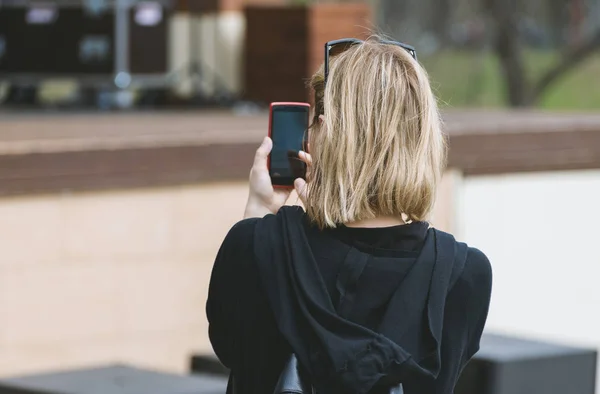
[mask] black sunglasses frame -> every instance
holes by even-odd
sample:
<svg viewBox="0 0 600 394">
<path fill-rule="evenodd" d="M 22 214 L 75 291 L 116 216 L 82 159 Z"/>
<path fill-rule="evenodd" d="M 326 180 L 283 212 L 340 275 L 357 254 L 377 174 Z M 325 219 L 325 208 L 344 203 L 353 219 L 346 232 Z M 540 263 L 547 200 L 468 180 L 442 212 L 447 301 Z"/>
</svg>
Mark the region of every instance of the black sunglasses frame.
<svg viewBox="0 0 600 394">
<path fill-rule="evenodd" d="M 364 41 L 359 39 L 353 38 L 344 38 L 341 39 L 330 41 L 325 44 L 325 50 L 324 73 L 324 83 L 326 84 L 329 72 L 330 51 L 334 46 L 343 44 L 347 44 L 351 45 L 363 43 Z M 416 51 L 414 47 L 404 43 L 395 41 L 385 40 L 378 41 L 383 44 L 394 45 L 398 46 L 404 49 L 416 60 L 418 60 Z"/>
</svg>

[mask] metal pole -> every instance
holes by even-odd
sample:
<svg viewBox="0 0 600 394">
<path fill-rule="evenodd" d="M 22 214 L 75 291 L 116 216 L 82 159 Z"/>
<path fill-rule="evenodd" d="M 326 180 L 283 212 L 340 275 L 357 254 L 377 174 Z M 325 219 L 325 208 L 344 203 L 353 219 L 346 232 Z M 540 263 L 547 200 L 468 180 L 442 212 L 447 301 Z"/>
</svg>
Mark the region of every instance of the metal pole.
<svg viewBox="0 0 600 394">
<path fill-rule="evenodd" d="M 130 26 L 129 9 L 130 7 L 129 0 L 117 0 L 115 3 L 115 72 L 116 74 L 114 84 L 120 89 L 126 89 L 131 84 L 131 78 L 129 66 L 129 34 Z"/>
</svg>

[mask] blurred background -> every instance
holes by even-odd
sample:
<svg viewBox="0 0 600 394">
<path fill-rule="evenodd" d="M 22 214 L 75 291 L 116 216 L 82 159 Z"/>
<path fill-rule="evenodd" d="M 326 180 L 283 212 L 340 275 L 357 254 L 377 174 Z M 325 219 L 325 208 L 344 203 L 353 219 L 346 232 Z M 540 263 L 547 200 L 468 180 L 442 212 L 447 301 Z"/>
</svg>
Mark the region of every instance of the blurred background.
<svg viewBox="0 0 600 394">
<path fill-rule="evenodd" d="M 191 372 L 218 371 L 208 339 L 204 307 L 213 260 L 228 229 L 242 217 L 247 193 L 247 174 L 255 149 L 267 131 L 269 101 L 312 101 L 306 81 L 322 62 L 324 42 L 343 37 L 363 38 L 374 32 L 414 45 L 438 96 L 450 145 L 449 166 L 442 182 L 432 224 L 483 250 L 493 263 L 495 279 L 486 339 L 477 366 L 457 393 L 594 393 L 596 386 L 596 350 L 600 345 L 600 259 L 597 250 L 600 203 L 600 0 L 380 0 L 362 1 L 256 0 L 0 0 L 0 337 L 0 394 L 15 376 L 33 376 L 50 371 L 92 368 L 119 363 L 182 377 Z M 507 363 L 524 372 L 526 378 L 508 373 L 502 390 L 492 388 L 486 367 Z M 511 357 L 497 355 L 498 349 L 510 349 Z"/>
</svg>

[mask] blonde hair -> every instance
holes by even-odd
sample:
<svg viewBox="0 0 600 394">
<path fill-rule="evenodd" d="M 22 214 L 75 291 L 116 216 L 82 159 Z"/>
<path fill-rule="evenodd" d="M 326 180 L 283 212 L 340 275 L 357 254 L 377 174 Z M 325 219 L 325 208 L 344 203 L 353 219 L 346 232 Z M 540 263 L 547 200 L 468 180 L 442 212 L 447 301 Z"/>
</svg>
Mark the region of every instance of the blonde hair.
<svg viewBox="0 0 600 394">
<path fill-rule="evenodd" d="M 446 148 L 436 101 L 431 89 L 426 72 L 406 50 L 398 46 L 383 44 L 374 38 L 350 48 L 331 60 L 328 78 L 325 87 L 323 68 L 314 75 L 310 83 L 315 92 L 314 120 L 309 133 L 310 151 L 313 161 L 307 195 L 307 214 L 321 228 L 383 216 L 394 216 L 413 221 L 425 221 L 433 208 L 438 183 L 445 165 Z M 326 115 L 322 123 L 318 118 L 320 114 Z"/>
</svg>

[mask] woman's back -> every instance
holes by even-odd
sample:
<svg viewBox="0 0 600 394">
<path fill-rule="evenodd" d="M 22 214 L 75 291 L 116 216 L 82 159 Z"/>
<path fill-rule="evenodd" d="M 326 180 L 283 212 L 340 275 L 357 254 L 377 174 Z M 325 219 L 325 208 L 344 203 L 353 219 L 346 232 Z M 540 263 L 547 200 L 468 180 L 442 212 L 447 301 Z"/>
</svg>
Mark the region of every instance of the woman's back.
<svg viewBox="0 0 600 394">
<path fill-rule="evenodd" d="M 338 228 L 321 231 L 313 226 L 307 225 L 307 237 L 325 285 L 334 307 L 338 310 L 343 307 L 341 291 L 352 296 L 352 308 L 346 317 L 351 321 L 371 329 L 376 330 L 383 317 L 387 304 L 395 291 L 410 271 L 418 256 L 425 241 L 429 225 L 423 221 L 410 224 L 379 228 L 354 228 L 342 226 Z M 365 257 L 364 268 L 355 282 L 348 290 L 339 290 L 342 284 L 337 282 Z"/>
<path fill-rule="evenodd" d="M 445 281 L 442 271 L 450 273 L 454 270 L 432 265 L 428 270 L 426 262 L 418 257 L 437 250 L 423 250 L 437 244 L 430 239 L 436 236 L 425 222 L 385 228 L 346 228 L 320 230 L 309 223 L 304 213 L 298 208 L 286 207 L 275 216 L 242 221 L 233 228 L 226 239 L 215 263 L 207 308 L 212 343 L 217 354 L 235 376 L 237 393 L 271 393 L 292 349 L 304 363 L 323 392 L 341 392 L 350 381 L 354 392 L 361 392 L 358 386 L 387 386 L 401 380 L 407 394 L 451 392 L 459 373 L 476 350 L 486 317 L 491 283 L 491 270 L 486 257 L 475 249 L 467 249 L 459 271 L 445 279 L 454 286 L 440 299 L 432 299 L 431 281 Z M 393 349 L 387 341 L 377 342 L 383 321 L 390 337 L 403 346 Z M 317 271 L 306 270 L 306 260 L 313 257 Z M 287 242 L 293 242 L 296 253 L 286 253 Z M 374 366 L 393 361 L 401 364 L 394 366 Z M 353 375 L 344 379 L 344 367 Z M 402 322 L 403 317 L 410 320 L 409 328 Z M 437 263 L 453 264 L 452 258 Z M 366 331 L 356 330 L 354 325 L 365 327 Z M 321 284 L 324 291 L 321 298 L 318 288 Z M 354 349 L 364 348 L 362 356 Z M 332 318 L 332 311 L 343 319 Z M 398 292 L 408 290 L 409 297 Z M 453 250 L 443 255 L 455 255 Z M 375 380 L 367 383 L 371 375 Z"/>
</svg>

